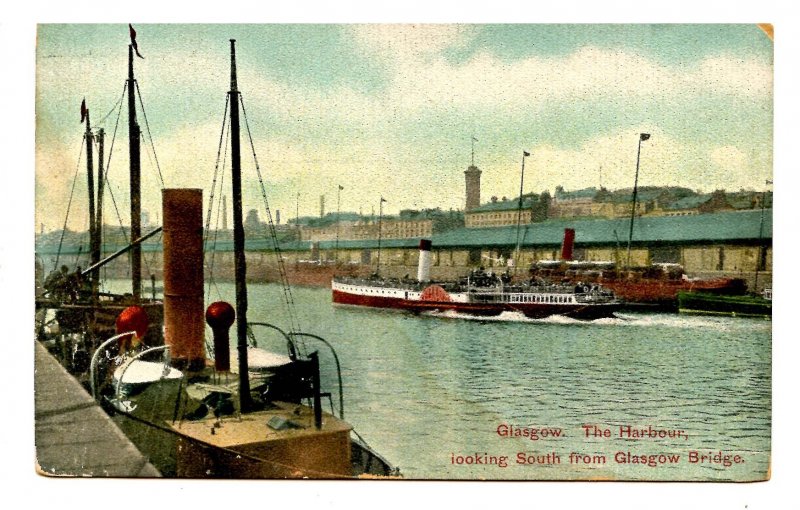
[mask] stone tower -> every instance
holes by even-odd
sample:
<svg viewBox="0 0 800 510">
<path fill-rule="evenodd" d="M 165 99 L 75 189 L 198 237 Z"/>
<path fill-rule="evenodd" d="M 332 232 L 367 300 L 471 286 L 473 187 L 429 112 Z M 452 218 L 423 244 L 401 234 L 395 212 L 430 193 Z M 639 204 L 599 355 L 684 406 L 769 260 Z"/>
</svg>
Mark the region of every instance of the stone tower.
<svg viewBox="0 0 800 510">
<path fill-rule="evenodd" d="M 471 164 L 464 173 L 466 182 L 466 199 L 465 210 L 469 211 L 480 206 L 480 182 L 481 170 L 473 164 Z"/>
</svg>

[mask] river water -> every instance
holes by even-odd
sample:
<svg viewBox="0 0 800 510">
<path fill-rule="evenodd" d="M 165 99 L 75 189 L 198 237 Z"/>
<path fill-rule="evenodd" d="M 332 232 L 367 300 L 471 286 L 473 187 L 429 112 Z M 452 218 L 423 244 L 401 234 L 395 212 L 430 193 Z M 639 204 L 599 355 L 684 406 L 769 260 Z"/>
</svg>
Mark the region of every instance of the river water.
<svg viewBox="0 0 800 510">
<path fill-rule="evenodd" d="M 435 479 L 624 480 L 765 480 L 770 466 L 771 394 L 771 322 L 766 320 L 665 314 L 619 313 L 617 318 L 585 322 L 556 317 L 538 321 L 510 314 L 491 320 L 437 314 L 419 316 L 402 312 L 332 305 L 329 289 L 293 288 L 294 309 L 303 330 L 326 338 L 335 348 L 341 363 L 346 419 L 367 442 L 409 478 Z M 290 328 L 283 293 L 279 285 L 250 284 L 248 319 Z M 333 391 L 337 408 L 336 379 L 332 356 L 322 346 L 323 384 Z M 207 301 L 233 300 L 233 284 L 212 285 Z M 259 337 L 259 346 L 282 345 L 276 334 Z M 308 351 L 319 348 L 310 342 L 304 346 Z"/>
</svg>

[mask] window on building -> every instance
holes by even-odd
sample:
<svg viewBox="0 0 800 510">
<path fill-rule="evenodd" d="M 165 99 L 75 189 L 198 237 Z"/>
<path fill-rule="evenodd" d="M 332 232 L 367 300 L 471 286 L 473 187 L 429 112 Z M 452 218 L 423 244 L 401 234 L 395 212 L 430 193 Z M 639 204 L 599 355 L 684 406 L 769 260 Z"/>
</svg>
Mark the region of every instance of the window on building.
<svg viewBox="0 0 800 510">
<path fill-rule="evenodd" d="M 680 247 L 674 246 L 662 246 L 660 247 L 652 247 L 650 250 L 650 255 L 652 263 L 681 263 L 681 252 Z"/>
<path fill-rule="evenodd" d="M 468 257 L 468 261 L 470 265 L 479 265 L 481 262 L 481 251 L 482 250 L 479 249 L 475 250 L 469 250 Z"/>
<path fill-rule="evenodd" d="M 760 246 L 758 249 L 758 270 L 763 271 L 767 269 L 767 246 Z"/>
</svg>

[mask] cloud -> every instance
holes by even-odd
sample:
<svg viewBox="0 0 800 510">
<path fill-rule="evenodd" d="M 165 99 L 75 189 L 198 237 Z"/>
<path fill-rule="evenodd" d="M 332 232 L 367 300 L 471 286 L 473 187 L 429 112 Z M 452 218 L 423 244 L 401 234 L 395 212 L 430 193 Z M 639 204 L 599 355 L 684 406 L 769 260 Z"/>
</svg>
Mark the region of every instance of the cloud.
<svg viewBox="0 0 800 510">
<path fill-rule="evenodd" d="M 467 25 L 413 24 L 379 24 L 375 25 L 353 25 L 349 27 L 349 31 L 355 43 L 365 54 L 377 57 L 392 65 L 405 69 L 440 58 L 443 51 L 464 46 L 476 32 L 477 28 Z"/>
<path fill-rule="evenodd" d="M 625 129 L 592 137 L 574 148 L 565 148 L 552 144 L 540 144 L 526 160 L 525 192 L 550 190 L 551 194 L 555 187 L 560 185 L 569 190 L 603 186 L 610 189 L 633 187 L 640 129 Z M 640 165 L 640 185 L 677 185 L 680 178 L 674 170 L 682 165 L 681 158 L 690 158 L 693 150 L 659 131 L 651 131 L 652 138 L 643 144 Z M 505 171 L 499 168 L 491 168 L 484 172 L 487 193 L 485 198 L 491 195 L 506 195 L 510 197 L 518 194 L 520 163 L 508 161 Z"/>
<path fill-rule="evenodd" d="M 730 146 L 715 147 L 709 151 L 709 161 L 714 164 L 709 166 L 717 175 L 724 176 L 734 174 L 740 174 L 746 172 L 750 163 L 747 156 L 743 151 L 736 147 Z"/>
<path fill-rule="evenodd" d="M 771 175 L 770 167 L 759 165 L 738 148 L 731 146 L 717 146 L 681 141 L 660 130 L 651 130 L 652 137 L 642 144 L 639 165 L 639 186 L 682 186 L 707 192 L 717 189 L 735 190 L 741 188 L 751 188 Z M 629 188 L 634 184 L 639 133 L 642 129 L 628 129 L 593 137 L 575 149 L 567 149 L 547 144 L 538 147 L 526 161 L 526 192 L 552 190 L 559 184 L 570 190 L 603 186 L 610 189 Z M 483 168 L 483 200 L 492 195 L 517 196 L 519 183 L 520 161 L 505 160 L 502 165 L 488 165 Z"/>
<path fill-rule="evenodd" d="M 485 51 L 477 53 L 463 63 L 453 63 L 444 58 L 441 52 L 448 47 L 465 44 L 472 32 L 459 26 L 376 25 L 352 27 L 353 36 L 368 58 L 376 58 L 387 64 L 388 80 L 383 89 L 376 92 L 361 92 L 341 84 L 329 89 L 305 87 L 300 83 L 283 83 L 260 74 L 245 86 L 251 99 L 271 115 L 315 133 L 323 126 L 348 126 L 356 131 L 389 130 L 407 123 L 418 123 L 433 115 L 450 115 L 457 122 L 464 118 L 482 114 L 509 115 L 519 120 L 539 109 L 568 106 L 576 101 L 615 101 L 645 109 L 654 102 L 684 100 L 693 97 L 738 97 L 748 101 L 770 99 L 772 90 L 772 66 L 760 61 L 729 56 L 719 56 L 684 65 L 667 66 L 628 51 L 584 47 L 564 57 L 532 57 L 509 63 Z"/>
<path fill-rule="evenodd" d="M 771 173 L 771 148 L 757 140 L 771 139 L 768 130 L 759 131 L 756 141 L 730 135 L 731 123 L 683 114 L 681 108 L 696 106 L 698 112 L 723 112 L 717 104 L 771 104 L 773 78 L 771 63 L 726 54 L 668 66 L 633 51 L 586 46 L 563 56 L 529 56 L 511 62 L 483 49 L 458 62 L 444 58 L 448 50 L 469 48 L 480 27 L 455 25 L 343 25 L 362 57 L 374 60 L 385 72 L 381 87 L 361 90 L 340 82 L 330 86 L 277 79 L 252 61 L 239 58 L 239 82 L 272 206 L 294 210 L 297 190 L 307 197 L 300 214 L 312 214 L 318 210 L 318 196 L 345 184 L 342 208 L 353 210 L 380 192 L 394 195 L 389 207 L 463 207 L 463 173 L 469 153 L 468 135 L 479 134 L 479 164 L 484 171 L 485 197 L 518 193 L 519 149 L 535 151 L 529 160 L 532 189 L 577 188 L 599 184 L 601 168 L 606 187 L 631 186 L 638 129 L 654 134 L 643 149 L 642 183 L 724 187 L 743 186 Z M 184 48 L 138 64 L 137 71 L 167 186 L 210 187 L 228 78 L 224 50 L 216 56 Z M 116 59 L 85 58 L 85 73 L 62 81 L 58 58 L 38 62 L 38 83 L 52 86 L 36 99 L 40 125 L 55 133 L 74 132 L 67 142 L 74 143 L 80 135 L 75 117 L 81 96 L 77 91 L 98 89 L 96 76 L 125 76 L 124 63 Z M 77 151 L 54 143 L 37 143 L 37 216 L 55 216 L 48 229 L 62 221 L 71 177 L 77 163 Z M 91 97 L 91 105 L 114 104 L 121 90 L 122 77 Z M 530 127 L 542 118 L 565 120 L 557 130 L 541 124 L 535 132 Z M 125 143 L 117 149 L 115 168 L 127 165 Z M 252 180 L 246 197 L 257 206 L 261 198 Z M 147 191 L 146 208 L 158 207 L 158 194 Z M 76 105 L 67 118 L 62 101 L 72 96 Z M 732 119 L 752 110 L 723 110 Z M 667 129 L 665 114 L 679 119 Z M 103 114 L 95 106 L 93 121 Z"/>
<path fill-rule="evenodd" d="M 629 52 L 585 47 L 564 58 L 532 57 L 510 64 L 486 53 L 479 53 L 462 65 L 454 65 L 440 59 L 414 72 L 399 69 L 386 96 L 393 102 L 411 110 L 448 107 L 465 108 L 498 108 L 506 110 L 523 107 L 541 107 L 553 101 L 568 101 L 587 98 L 617 98 L 621 100 L 643 102 L 688 94 L 723 94 L 749 97 L 770 95 L 772 85 L 772 71 L 770 66 L 751 60 L 743 60 L 733 57 L 719 57 L 706 59 L 695 65 L 668 67 Z"/>
<path fill-rule="evenodd" d="M 727 56 L 711 57 L 703 60 L 684 77 L 684 89 L 688 92 L 709 92 L 750 98 L 771 96 L 773 87 L 773 71 L 772 66 L 753 59 L 742 59 L 732 55 Z M 697 84 L 697 90 L 692 89 Z"/>
</svg>

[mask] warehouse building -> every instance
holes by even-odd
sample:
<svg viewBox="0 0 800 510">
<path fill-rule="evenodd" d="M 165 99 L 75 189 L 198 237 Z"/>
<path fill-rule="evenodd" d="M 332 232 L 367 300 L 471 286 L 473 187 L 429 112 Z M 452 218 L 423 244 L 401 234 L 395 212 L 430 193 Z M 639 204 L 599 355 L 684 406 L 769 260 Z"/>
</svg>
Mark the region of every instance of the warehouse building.
<svg viewBox="0 0 800 510">
<path fill-rule="evenodd" d="M 641 216 L 634 222 L 630 253 L 630 265 L 647 265 L 653 263 L 680 263 L 690 277 L 731 276 L 745 278 L 752 286 L 758 279 L 758 289 L 771 284 L 772 266 L 772 209 L 744 210 L 680 216 Z M 431 276 L 435 279 L 457 278 L 472 268 L 480 266 L 499 272 L 515 265 L 522 272 L 538 260 L 557 260 L 565 229 L 575 229 L 574 259 L 590 261 L 610 261 L 625 265 L 628 259 L 629 218 L 607 219 L 555 219 L 516 226 L 477 228 L 457 228 L 430 235 L 433 245 Z M 346 265 L 377 269 L 385 276 L 398 277 L 415 274 L 417 264 L 419 237 L 326 241 L 285 241 L 280 246 L 285 264 L 337 262 Z M 264 236 L 248 238 L 246 245 L 248 270 L 255 274 L 269 274 L 268 268 L 277 262 L 272 241 Z M 213 251 L 218 272 L 232 263 L 232 241 L 210 239 L 206 248 L 208 258 Z M 160 279 L 161 260 L 160 245 L 147 243 L 143 248 L 147 269 Z M 60 257 L 69 266 L 85 264 L 86 252 L 79 247 L 64 244 Z M 45 265 L 54 256 L 57 245 L 37 245 L 37 254 Z M 121 257 L 107 269 L 112 273 L 118 270 L 123 277 L 127 270 L 127 257 Z M 518 260 L 512 263 L 518 243 L 520 248 Z M 118 248 L 106 246 L 107 254 Z"/>
<path fill-rule="evenodd" d="M 689 275 L 699 277 L 734 276 L 752 280 L 759 273 L 759 287 L 771 281 L 772 263 L 772 209 L 725 212 L 684 216 L 642 216 L 634 222 L 630 253 L 630 264 L 635 266 L 656 263 L 680 263 Z M 433 235 L 432 278 L 451 278 L 462 274 L 466 269 L 479 266 L 504 270 L 509 267 L 528 268 L 534 261 L 558 259 L 565 228 L 575 229 L 574 259 L 590 261 L 610 261 L 626 265 L 628 258 L 629 218 L 609 219 L 560 219 L 514 226 L 486 228 L 461 228 Z M 391 276 L 402 276 L 413 273 L 417 263 L 418 238 L 383 240 L 379 247 L 377 240 L 339 242 L 338 253 L 332 243 L 318 243 L 319 259 L 366 264 L 377 264 L 377 251 L 381 251 L 381 272 Z M 311 252 L 296 244 L 285 252 L 289 258 L 307 256 Z M 511 263 L 518 243 L 520 247 L 519 260 Z"/>
</svg>

